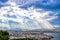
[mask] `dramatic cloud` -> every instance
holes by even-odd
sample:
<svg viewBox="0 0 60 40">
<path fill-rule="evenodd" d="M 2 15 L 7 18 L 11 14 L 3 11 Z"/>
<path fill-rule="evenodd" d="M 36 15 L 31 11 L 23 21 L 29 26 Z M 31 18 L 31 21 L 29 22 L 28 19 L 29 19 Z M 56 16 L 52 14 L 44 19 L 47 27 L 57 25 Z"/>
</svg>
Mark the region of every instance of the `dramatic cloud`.
<svg viewBox="0 0 60 40">
<path fill-rule="evenodd" d="M 39 5 L 45 6 L 48 7 L 48 6 L 53 8 L 55 6 L 55 3 L 57 5 L 56 2 L 57 0 L 53 3 L 54 0 L 50 0 L 50 1 L 46 0 L 44 2 L 43 0 L 29 0 L 27 1 L 27 0 L 22 1 L 22 0 L 9 0 L 8 2 L 5 3 L 1 3 L 3 5 L 4 4 L 4 6 L 0 8 L 0 24 L 6 25 L 6 26 L 2 26 L 2 25 L 0 25 L 0 28 L 4 28 L 4 29 L 7 28 L 7 29 L 25 29 L 25 30 L 29 30 L 29 29 L 32 30 L 32 29 L 53 29 L 54 27 L 53 24 L 51 25 L 51 23 L 48 22 L 52 21 L 58 18 L 58 14 L 57 11 L 56 12 L 51 10 L 46 10 L 41 8 L 37 8 L 33 6 L 29 7 L 27 6 L 27 9 L 20 8 L 24 6 L 24 7 L 29 4 L 29 5 L 31 4 L 36 6 L 37 4 L 36 4 L 37 1 L 39 3 Z M 51 6 L 51 4 L 53 5 Z M 20 3 L 19 3 L 20 2 Z M 59 4 L 59 3 L 58 3 Z M 35 4 L 36 4 L 36 5 Z M 44 26 L 43 26 L 44 25 Z"/>
</svg>

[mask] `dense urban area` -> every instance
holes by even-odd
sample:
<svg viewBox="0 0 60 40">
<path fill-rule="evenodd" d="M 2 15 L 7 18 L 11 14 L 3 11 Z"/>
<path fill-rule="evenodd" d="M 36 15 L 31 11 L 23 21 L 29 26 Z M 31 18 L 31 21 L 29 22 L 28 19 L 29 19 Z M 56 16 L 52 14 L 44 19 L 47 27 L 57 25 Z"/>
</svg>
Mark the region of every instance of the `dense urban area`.
<svg viewBox="0 0 60 40">
<path fill-rule="evenodd" d="M 49 30 L 41 31 L 43 30 L 36 31 L 38 30 L 34 31 L 35 30 L 29 31 L 14 31 L 8 30 L 10 31 L 4 31 L 0 30 L 0 40 L 49 40 L 53 38 L 53 36 L 52 35 L 48 35 L 44 33 L 47 32 L 45 33 L 49 32 L 47 33 L 51 32 L 52 33 L 54 32 L 57 33 L 55 32 L 59 33 L 60 31 L 56 30 Z"/>
</svg>

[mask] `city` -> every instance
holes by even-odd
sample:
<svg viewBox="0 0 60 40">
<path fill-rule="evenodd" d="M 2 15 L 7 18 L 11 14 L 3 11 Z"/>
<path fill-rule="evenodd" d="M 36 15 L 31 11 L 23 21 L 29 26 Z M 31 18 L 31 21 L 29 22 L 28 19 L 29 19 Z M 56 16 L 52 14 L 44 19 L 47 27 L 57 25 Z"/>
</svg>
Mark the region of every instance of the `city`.
<svg viewBox="0 0 60 40">
<path fill-rule="evenodd" d="M 44 40 L 42 39 L 47 40 L 49 40 L 53 38 L 55 38 L 51 35 L 43 34 L 46 33 L 60 33 L 60 31 L 58 30 L 43 30 L 45 31 L 39 30 L 34 31 L 36 30 L 31 30 L 29 31 L 9 31 L 10 39 L 14 39 L 23 38 L 35 38 L 39 40 Z"/>
</svg>

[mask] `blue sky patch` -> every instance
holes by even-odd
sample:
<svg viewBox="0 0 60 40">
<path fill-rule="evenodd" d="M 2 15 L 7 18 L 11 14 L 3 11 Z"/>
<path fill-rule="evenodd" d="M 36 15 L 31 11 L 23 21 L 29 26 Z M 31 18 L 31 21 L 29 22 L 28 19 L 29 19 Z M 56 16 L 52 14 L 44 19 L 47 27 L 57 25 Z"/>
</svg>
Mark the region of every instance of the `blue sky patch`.
<svg viewBox="0 0 60 40">
<path fill-rule="evenodd" d="M 4 3 L 8 1 L 9 0 L 0 0 L 0 2 Z"/>
</svg>

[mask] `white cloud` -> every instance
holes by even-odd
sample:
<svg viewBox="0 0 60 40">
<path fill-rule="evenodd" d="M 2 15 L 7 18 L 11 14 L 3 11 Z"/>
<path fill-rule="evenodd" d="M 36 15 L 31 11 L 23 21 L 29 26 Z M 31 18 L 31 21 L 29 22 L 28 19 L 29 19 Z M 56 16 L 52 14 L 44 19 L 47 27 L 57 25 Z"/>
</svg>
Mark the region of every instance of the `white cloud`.
<svg viewBox="0 0 60 40">
<path fill-rule="evenodd" d="M 19 5 L 23 5 L 33 3 L 37 1 L 41 1 L 39 0 L 10 0 L 8 1 L 14 2 Z"/>
<path fill-rule="evenodd" d="M 49 21 L 50 21 L 54 20 L 58 18 L 58 16 L 50 16 L 52 17 L 45 19 Z"/>
<path fill-rule="evenodd" d="M 53 27 L 48 21 L 58 18 L 54 16 L 51 16 L 49 17 L 49 15 L 52 11 L 46 11 L 42 9 L 37 9 L 33 7 L 27 9 L 27 10 L 26 9 L 19 8 L 17 4 L 11 2 L 9 2 L 9 5 L 8 6 L 5 6 L 0 8 L 0 19 L 4 20 L 5 22 L 7 22 L 10 20 L 20 23 L 20 24 L 15 24 L 18 28 L 21 28 L 21 29 L 27 29 L 30 28 L 31 29 L 32 28 L 32 29 L 41 29 L 42 28 L 44 29 L 44 28 L 47 28 L 47 29 L 52 29 Z M 10 16 L 13 16 L 14 15 L 16 16 L 16 18 L 9 18 L 4 16 L 5 14 L 9 14 Z M 29 21 L 33 20 L 32 23 L 29 23 Z M 29 18 L 29 19 L 31 19 L 31 20 L 27 21 L 27 19 Z M 26 18 L 24 19 L 24 17 L 29 17 L 26 19 Z M 47 18 L 47 15 L 49 18 Z M 7 23 L 7 25 L 10 25 Z M 7 27 L 10 28 L 10 26 Z M 46 20 L 48 20 L 47 22 Z M 14 25 L 12 24 L 12 25 Z M 30 24 L 32 24 L 30 25 Z M 43 25 L 45 25 L 43 26 Z M 26 20 L 25 20 L 26 19 Z M 27 21 L 27 22 L 26 22 Z M 14 28 L 15 28 L 15 27 Z"/>
<path fill-rule="evenodd" d="M 60 25 L 54 25 L 54 27 L 60 27 Z"/>
<path fill-rule="evenodd" d="M 10 30 L 10 29 L 9 25 L 4 23 L 0 23 L 0 31 L 1 29 L 4 30 L 5 29 L 6 30 Z"/>
</svg>

